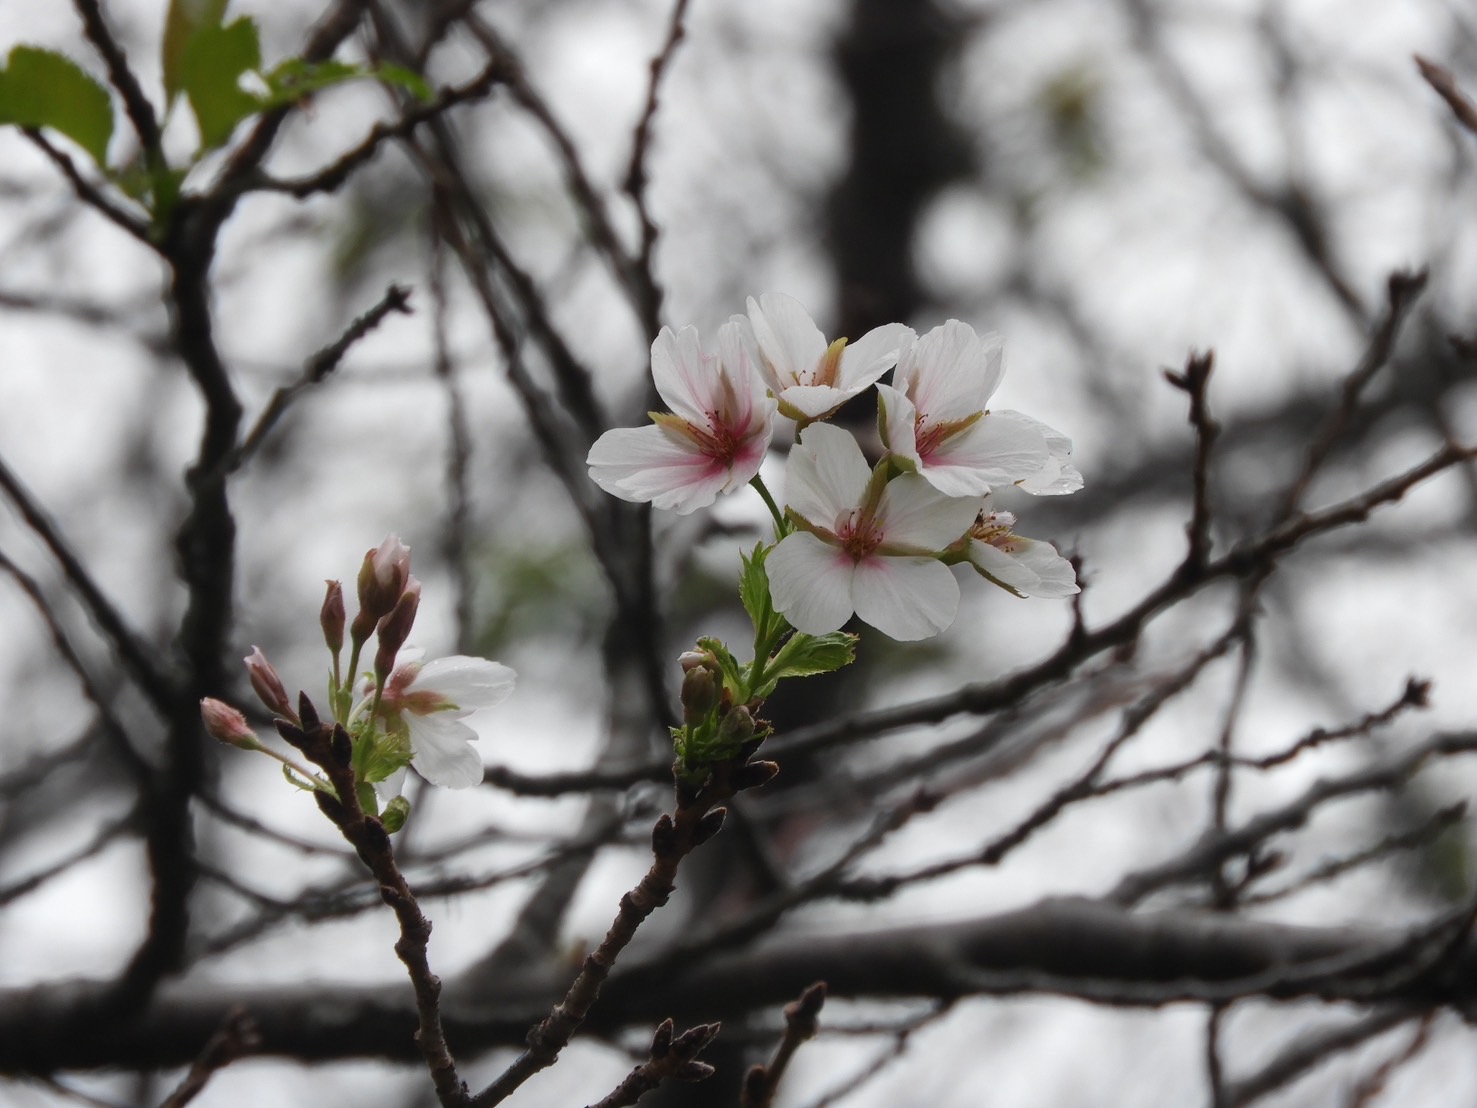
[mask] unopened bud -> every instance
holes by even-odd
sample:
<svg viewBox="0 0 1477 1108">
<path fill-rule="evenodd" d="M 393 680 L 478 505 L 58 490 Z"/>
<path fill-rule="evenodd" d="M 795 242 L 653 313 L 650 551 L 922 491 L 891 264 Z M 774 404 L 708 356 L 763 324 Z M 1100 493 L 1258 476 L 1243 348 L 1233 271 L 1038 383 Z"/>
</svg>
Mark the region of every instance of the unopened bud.
<svg viewBox="0 0 1477 1108">
<path fill-rule="evenodd" d="M 679 656 L 679 664 L 685 674 L 701 667 L 716 669 L 716 659 L 710 651 L 686 651 Z"/>
<path fill-rule="evenodd" d="M 395 534 L 390 534 L 377 549 L 367 551 L 356 582 L 360 610 L 354 621 L 352 632 L 356 642 L 362 643 L 381 620 L 392 612 L 401 598 L 410 580 L 410 551 Z"/>
<path fill-rule="evenodd" d="M 742 704 L 732 708 L 723 717 L 719 725 L 718 739 L 725 746 L 737 747 L 750 739 L 753 735 L 755 726 L 752 714 Z"/>
<path fill-rule="evenodd" d="M 410 805 L 404 796 L 396 795 L 386 806 L 380 818 L 386 832 L 392 834 L 398 832 L 404 825 L 410 812 Z"/>
<path fill-rule="evenodd" d="M 296 720 L 290 699 L 277 672 L 258 646 L 253 646 L 251 654 L 244 659 L 252 688 L 265 706 L 279 717 Z"/>
<path fill-rule="evenodd" d="M 703 816 L 694 829 L 693 836 L 694 846 L 701 845 L 715 835 L 723 827 L 728 809 L 720 806 L 712 809 Z"/>
<path fill-rule="evenodd" d="M 328 580 L 326 593 L 320 613 L 320 621 L 326 645 L 336 657 L 343 647 L 346 620 L 346 612 L 341 583 L 335 580 Z"/>
<path fill-rule="evenodd" d="M 699 723 L 707 719 L 719 703 L 719 689 L 712 670 L 700 666 L 687 670 L 683 680 L 680 696 L 683 709 L 684 722 L 689 725 Z"/>
<path fill-rule="evenodd" d="M 762 760 L 747 762 L 736 771 L 732 780 L 734 792 L 761 787 L 773 779 L 779 772 L 779 765 L 772 761 Z"/>
<path fill-rule="evenodd" d="M 241 712 L 220 700 L 207 697 L 200 702 L 202 720 L 208 734 L 218 741 L 242 749 L 259 749 L 260 743 Z"/>
<path fill-rule="evenodd" d="M 378 647 L 375 660 L 376 677 L 382 682 L 387 680 L 394 667 L 396 656 L 408 637 L 416 616 L 421 593 L 421 584 L 412 576 L 390 614 L 380 623 L 378 634 Z"/>
</svg>

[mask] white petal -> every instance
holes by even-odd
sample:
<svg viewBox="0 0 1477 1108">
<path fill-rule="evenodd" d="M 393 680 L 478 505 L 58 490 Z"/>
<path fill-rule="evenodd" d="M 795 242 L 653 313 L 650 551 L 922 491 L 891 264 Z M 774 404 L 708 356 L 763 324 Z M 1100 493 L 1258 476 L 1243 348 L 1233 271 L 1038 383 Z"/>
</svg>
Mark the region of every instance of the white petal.
<svg viewBox="0 0 1477 1108">
<path fill-rule="evenodd" d="M 767 555 L 766 564 L 774 606 L 796 629 L 813 634 L 822 634 L 839 629 L 853 613 L 851 581 L 854 565 L 852 559 L 842 551 L 805 532 L 796 532 L 786 537 Z"/>
<path fill-rule="evenodd" d="M 963 419 L 983 410 L 1003 376 L 1002 341 L 998 335 L 991 333 L 981 337 L 967 324 L 957 320 L 950 320 L 921 337 L 900 366 L 896 381 L 897 387 L 905 390 L 928 422 L 939 422 Z"/>
<path fill-rule="evenodd" d="M 921 460 L 916 447 L 916 408 L 905 394 L 888 385 L 878 384 L 876 388 L 879 396 L 879 430 L 885 447 L 895 456 L 912 462 L 916 468 Z"/>
<path fill-rule="evenodd" d="M 503 664 L 476 657 L 456 655 L 435 659 L 422 668 L 415 684 L 416 689 L 433 689 L 441 693 L 459 709 L 464 711 L 493 706 L 505 700 L 512 693 L 516 679 L 515 671 Z"/>
<path fill-rule="evenodd" d="M 920 475 L 905 474 L 887 482 L 876 514 L 886 546 L 933 552 L 940 551 L 964 535 L 975 521 L 979 506 L 978 497 L 959 498 L 946 496 L 933 487 Z"/>
<path fill-rule="evenodd" d="M 852 391 L 824 385 L 792 385 L 784 388 L 779 394 L 782 412 L 790 418 L 812 420 L 824 418 L 865 387 L 861 386 Z"/>
<path fill-rule="evenodd" d="M 706 418 L 716 386 L 717 368 L 713 359 L 704 357 L 696 327 L 686 326 L 676 333 L 664 326 L 650 347 L 653 378 L 658 393 L 671 411 L 691 423 L 705 427 Z"/>
<path fill-rule="evenodd" d="M 888 636 L 901 641 L 911 641 L 933 636 L 948 627 L 953 621 L 957 608 L 959 592 L 957 583 L 948 568 L 935 559 L 903 557 L 870 557 L 857 564 L 851 589 L 859 617 Z"/>
<path fill-rule="evenodd" d="M 834 528 L 838 515 L 859 505 L 870 477 L 870 468 L 851 433 L 829 424 L 817 423 L 806 428 L 801 434 L 799 443 L 791 449 L 786 480 L 786 504 L 800 516 L 815 525 L 828 529 Z"/>
<path fill-rule="evenodd" d="M 484 771 L 480 757 L 470 743 L 478 737 L 472 728 L 442 713 L 407 717 L 413 754 L 412 763 L 418 772 L 434 785 L 450 788 L 465 788 L 481 783 Z"/>
<path fill-rule="evenodd" d="M 842 388 L 853 394 L 872 384 L 886 372 L 894 367 L 902 356 L 911 348 L 916 336 L 912 329 L 902 324 L 895 323 L 878 326 L 842 349 L 839 379 Z"/>
<path fill-rule="evenodd" d="M 813 371 L 828 348 L 825 338 L 799 301 L 784 294 L 765 293 L 756 301 L 751 296 L 747 302 L 748 313 L 759 349 L 776 379 L 769 382 L 780 389 L 799 382 L 799 374 Z"/>
<path fill-rule="evenodd" d="M 674 509 L 681 515 L 711 504 L 728 483 L 730 475 L 726 466 L 701 452 L 696 443 L 681 434 L 657 425 L 638 428 L 620 428 L 605 432 L 592 447 L 587 458 L 590 478 L 609 493 L 627 501 L 650 502 L 658 509 Z"/>
<path fill-rule="evenodd" d="M 1009 418 L 1012 413 L 988 413 L 969 427 L 945 440 L 925 458 L 921 471 L 939 489 L 952 495 L 980 495 L 997 486 L 1011 484 L 1039 473 L 1050 461 L 1049 447 L 1038 427 Z"/>
<path fill-rule="evenodd" d="M 1049 543 L 1017 536 L 1012 536 L 1013 554 L 976 540 L 970 544 L 969 557 L 971 562 L 990 577 L 1028 596 L 1047 598 L 1060 598 L 1080 591 L 1070 562 L 1059 555 Z"/>
<path fill-rule="evenodd" d="M 732 413 L 734 425 L 745 424 L 753 420 L 764 404 L 769 403 L 771 414 L 774 408 L 773 402 L 768 400 L 766 385 L 762 375 L 761 360 L 751 325 L 745 317 L 735 316 L 719 328 L 718 336 L 719 362 L 724 376 L 730 384 L 739 409 Z"/>
<path fill-rule="evenodd" d="M 1003 410 L 992 414 L 993 417 L 1011 421 L 1036 430 L 1047 444 L 1049 455 L 1048 461 L 1039 471 L 1016 483 L 1021 489 L 1034 495 L 1060 495 L 1075 492 L 1083 487 L 1083 480 L 1079 471 L 1071 465 L 1069 460 L 1072 450 L 1071 440 L 1064 434 L 1033 418 L 1015 411 Z"/>
</svg>

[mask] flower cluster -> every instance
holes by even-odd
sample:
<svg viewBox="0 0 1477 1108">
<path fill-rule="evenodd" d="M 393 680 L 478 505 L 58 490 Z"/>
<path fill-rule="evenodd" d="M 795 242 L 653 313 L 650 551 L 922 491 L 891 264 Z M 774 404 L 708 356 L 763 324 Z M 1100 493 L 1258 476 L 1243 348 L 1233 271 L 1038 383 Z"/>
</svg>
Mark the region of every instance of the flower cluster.
<svg viewBox="0 0 1477 1108">
<path fill-rule="evenodd" d="M 953 319 L 919 337 L 902 323 L 880 326 L 853 343 L 827 340 L 801 305 L 791 297 L 766 293 L 720 328 L 717 355 L 704 352 L 695 328 L 663 329 L 651 348 L 654 383 L 671 413 L 651 413 L 651 427 L 607 431 L 587 456 L 592 480 L 617 497 L 688 513 L 747 483 L 760 490 L 775 517 L 777 543 L 762 556 L 774 608 L 797 630 L 817 636 L 838 630 L 853 614 L 895 639 L 914 640 L 937 634 L 952 624 L 960 593 L 949 566 L 963 563 L 1016 596 L 1062 597 L 1079 591 L 1072 566 L 1050 544 L 1015 534 L 1015 516 L 994 506 L 996 490 L 1013 487 L 1034 495 L 1065 494 L 1082 487 L 1067 437 L 1026 415 L 986 407 L 1003 378 L 1002 344 L 997 335 L 980 336 L 967 324 Z M 883 456 L 870 464 L 852 433 L 826 421 L 845 402 L 875 386 Z M 783 514 L 758 475 L 781 417 L 795 421 L 798 439 L 789 453 Z M 891 385 L 880 381 L 892 369 Z"/>
<path fill-rule="evenodd" d="M 381 814 L 389 830 L 397 830 L 409 809 L 398 793 L 408 767 L 413 766 L 429 783 L 452 788 L 466 788 L 482 781 L 483 764 L 471 744 L 478 736 L 463 720 L 475 709 L 497 705 L 511 693 L 517 675 L 507 666 L 476 657 L 454 656 L 423 662 L 421 651 L 405 646 L 420 603 L 421 584 L 410 572 L 410 549 L 392 534 L 380 546 L 367 552 L 357 577 L 358 614 L 348 623 L 341 582 L 329 581 L 318 620 L 332 660 L 328 697 L 334 723 L 348 736 L 359 803 L 369 814 Z M 206 729 L 215 738 L 232 746 L 265 752 L 283 762 L 288 779 L 303 788 L 334 792 L 323 777 L 262 745 L 239 710 L 208 697 L 200 705 Z M 251 686 L 263 704 L 275 715 L 279 732 L 290 737 L 319 717 L 304 693 L 295 707 L 275 667 L 258 647 L 245 660 Z M 372 636 L 374 640 L 373 671 L 360 674 L 361 657 Z M 350 650 L 346 671 L 341 661 L 347 628 Z"/>
</svg>

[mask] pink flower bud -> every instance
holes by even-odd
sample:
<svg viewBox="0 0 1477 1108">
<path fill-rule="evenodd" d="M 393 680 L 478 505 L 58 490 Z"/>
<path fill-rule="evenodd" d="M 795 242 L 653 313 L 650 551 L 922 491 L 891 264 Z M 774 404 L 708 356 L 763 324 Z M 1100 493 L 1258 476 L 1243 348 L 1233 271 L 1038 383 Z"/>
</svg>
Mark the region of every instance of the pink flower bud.
<svg viewBox="0 0 1477 1108">
<path fill-rule="evenodd" d="M 367 552 L 359 573 L 357 583 L 360 611 L 354 622 L 353 630 L 356 640 L 362 642 L 381 618 L 392 612 L 404 592 L 410 577 L 410 550 L 401 541 L 397 535 L 391 534 L 377 548 Z"/>
<path fill-rule="evenodd" d="M 410 577 L 398 601 L 391 612 L 380 623 L 378 633 L 378 648 L 375 661 L 376 676 L 382 681 L 387 679 L 394 667 L 395 658 L 408 637 L 416 615 L 421 593 L 421 584 L 416 578 Z"/>
<path fill-rule="evenodd" d="M 706 720 L 718 705 L 720 697 L 719 687 L 711 670 L 703 667 L 697 667 L 687 671 L 681 687 L 680 699 L 683 709 L 684 722 L 690 726 Z"/>
<path fill-rule="evenodd" d="M 331 652 L 337 656 L 343 647 L 346 613 L 341 583 L 335 580 L 329 580 L 324 601 L 320 613 L 320 622 L 326 643 Z"/>
<path fill-rule="evenodd" d="M 200 701 L 202 719 L 207 733 L 220 742 L 243 749 L 256 749 L 260 744 L 240 711 L 217 699 L 206 697 Z"/>
<path fill-rule="evenodd" d="M 244 659 L 252 688 L 266 707 L 280 717 L 296 722 L 297 716 L 293 710 L 291 701 L 277 672 L 258 646 L 253 646 L 252 654 Z"/>
</svg>

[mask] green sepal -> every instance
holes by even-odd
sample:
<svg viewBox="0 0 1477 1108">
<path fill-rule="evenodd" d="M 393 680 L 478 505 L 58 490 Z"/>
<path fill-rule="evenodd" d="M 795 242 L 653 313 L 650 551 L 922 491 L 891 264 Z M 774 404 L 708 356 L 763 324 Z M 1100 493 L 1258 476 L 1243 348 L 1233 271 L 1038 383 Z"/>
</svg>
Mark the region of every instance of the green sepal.
<svg viewBox="0 0 1477 1108">
<path fill-rule="evenodd" d="M 265 100 L 239 87 L 242 76 L 260 69 L 261 58 L 258 28 L 250 18 L 242 17 L 228 24 L 200 27 L 190 39 L 179 57 L 179 86 L 188 99 L 198 124 L 202 151 L 214 149 L 227 141 L 237 125 L 250 116 L 263 110 Z"/>
<path fill-rule="evenodd" d="M 699 638 L 696 643 L 700 649 L 711 653 L 718 662 L 723 678 L 724 685 L 733 700 L 740 701 L 747 698 L 743 695 L 744 671 L 723 642 L 714 638 Z"/>
<path fill-rule="evenodd" d="M 360 808 L 365 815 L 376 817 L 379 813 L 378 799 L 372 784 L 359 780 L 356 784 L 356 794 Z"/>
<path fill-rule="evenodd" d="M 355 737 L 353 751 L 353 767 L 358 781 L 371 784 L 385 780 L 409 765 L 413 756 L 408 733 L 403 727 L 387 731 L 371 726 Z"/>
<path fill-rule="evenodd" d="M 113 112 L 111 98 L 106 88 L 65 55 L 41 48 L 21 45 L 11 50 L 5 69 L 0 70 L 0 122 L 28 127 L 53 129 L 82 147 L 100 168 L 106 168 L 107 152 L 113 129 Z"/>
<path fill-rule="evenodd" d="M 410 805 L 404 796 L 396 795 L 386 806 L 380 817 L 382 824 L 388 833 L 393 834 L 402 829 L 410 813 Z"/>
</svg>

